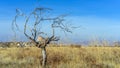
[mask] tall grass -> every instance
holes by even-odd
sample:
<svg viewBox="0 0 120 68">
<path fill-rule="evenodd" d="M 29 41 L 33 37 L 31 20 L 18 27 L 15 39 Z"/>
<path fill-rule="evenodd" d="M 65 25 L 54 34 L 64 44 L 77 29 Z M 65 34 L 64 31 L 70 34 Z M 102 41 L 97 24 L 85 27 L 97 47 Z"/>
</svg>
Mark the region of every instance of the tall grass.
<svg viewBox="0 0 120 68">
<path fill-rule="evenodd" d="M 120 68 L 120 48 L 118 47 L 47 47 L 47 57 L 48 55 L 47 61 L 48 59 L 47 63 L 47 67 L 50 68 Z M 35 47 L 30 47 L 32 48 L 26 47 L 28 48 L 0 48 L 0 68 L 41 68 L 41 62 L 42 60 L 41 51 L 40 49 Z"/>
</svg>

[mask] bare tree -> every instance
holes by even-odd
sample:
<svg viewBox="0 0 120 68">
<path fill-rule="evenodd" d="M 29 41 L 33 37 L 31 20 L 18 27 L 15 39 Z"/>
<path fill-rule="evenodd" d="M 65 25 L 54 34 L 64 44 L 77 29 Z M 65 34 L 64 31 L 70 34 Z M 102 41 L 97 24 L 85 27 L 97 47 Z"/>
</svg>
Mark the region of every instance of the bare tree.
<svg viewBox="0 0 120 68">
<path fill-rule="evenodd" d="M 21 10 L 17 9 L 16 10 L 16 15 L 12 23 L 12 28 L 15 33 L 16 29 L 18 32 L 20 29 L 18 23 L 16 22 L 19 16 L 20 18 L 20 16 L 23 17 L 25 19 L 24 28 L 23 33 L 24 31 L 24 34 L 27 38 L 33 42 L 36 47 L 41 48 L 42 52 L 42 58 L 43 56 L 42 65 L 44 68 L 46 65 L 47 60 L 46 49 L 47 44 L 51 44 L 49 43 L 53 41 L 58 41 L 60 38 L 56 36 L 55 35 L 56 30 L 54 29 L 58 29 L 58 28 L 64 31 L 64 32 L 68 32 L 72 33 L 72 31 L 70 31 L 70 25 L 69 28 L 64 24 L 64 19 L 65 21 L 64 17 L 67 15 L 62 15 L 55 17 L 45 16 L 52 10 L 48 8 L 35 8 L 29 15 L 25 15 Z M 50 24 L 50 28 L 47 29 L 51 29 L 52 33 L 51 31 L 51 35 L 48 35 L 46 31 L 42 31 L 41 29 L 42 29 L 41 25 L 45 23 L 46 23 L 46 22 Z M 30 28 L 31 26 L 28 25 L 31 25 L 29 22 L 31 21 L 32 19 L 32 28 Z M 33 22 L 33 18 L 34 18 L 34 22 Z M 44 27 L 46 27 L 45 25 Z"/>
</svg>

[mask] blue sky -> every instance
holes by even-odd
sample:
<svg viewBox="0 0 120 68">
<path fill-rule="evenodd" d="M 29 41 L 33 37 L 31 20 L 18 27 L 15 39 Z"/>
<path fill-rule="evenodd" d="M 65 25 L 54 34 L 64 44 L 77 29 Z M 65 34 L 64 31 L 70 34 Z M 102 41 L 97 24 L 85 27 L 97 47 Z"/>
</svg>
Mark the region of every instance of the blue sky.
<svg viewBox="0 0 120 68">
<path fill-rule="evenodd" d="M 118 40 L 120 40 L 120 30 L 119 32 L 120 26 L 120 0 L 39 0 L 41 1 L 35 0 L 1 0 L 0 3 L 0 41 L 6 41 L 10 40 L 11 37 L 12 39 L 13 32 L 12 34 L 11 27 L 11 23 L 15 15 L 15 10 L 16 8 L 20 8 L 23 12 L 28 13 L 36 7 L 40 6 L 49 8 L 53 9 L 53 13 L 57 15 L 64 14 L 69 14 L 69 16 L 67 18 L 68 21 L 76 26 L 81 26 L 81 28 L 79 29 L 74 30 L 73 34 L 68 34 L 67 40 L 68 39 L 72 39 L 67 42 L 75 41 L 76 43 L 79 42 L 81 41 L 79 40 L 90 40 L 96 38 L 111 40 L 111 39 L 115 41 Z M 64 36 L 61 37 L 64 39 L 66 39 L 62 37 Z"/>
</svg>

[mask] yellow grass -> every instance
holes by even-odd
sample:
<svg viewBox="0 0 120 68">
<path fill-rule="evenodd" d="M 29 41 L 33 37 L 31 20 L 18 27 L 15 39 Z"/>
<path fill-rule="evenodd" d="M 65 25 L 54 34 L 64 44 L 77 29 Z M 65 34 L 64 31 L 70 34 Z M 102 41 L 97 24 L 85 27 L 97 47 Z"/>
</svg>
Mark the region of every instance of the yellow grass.
<svg viewBox="0 0 120 68">
<path fill-rule="evenodd" d="M 47 47 L 47 54 L 48 56 L 47 61 L 48 59 L 47 63 L 47 67 L 50 68 L 120 68 L 120 48 L 118 47 Z M 32 48 L 0 48 L 0 68 L 41 68 L 41 67 L 40 63 L 41 65 L 42 58 L 40 49 L 35 47 L 30 47 Z"/>
</svg>

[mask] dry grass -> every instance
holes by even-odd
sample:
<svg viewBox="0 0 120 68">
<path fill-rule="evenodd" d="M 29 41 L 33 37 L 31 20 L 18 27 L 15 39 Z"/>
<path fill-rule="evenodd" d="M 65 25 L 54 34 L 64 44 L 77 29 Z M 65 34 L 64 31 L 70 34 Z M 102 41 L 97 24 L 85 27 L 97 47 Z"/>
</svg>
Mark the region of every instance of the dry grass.
<svg viewBox="0 0 120 68">
<path fill-rule="evenodd" d="M 47 53 L 48 57 L 47 60 L 48 58 L 47 67 L 50 68 L 120 68 L 120 48 L 118 47 L 47 47 Z M 40 62 L 42 57 L 41 54 L 41 53 L 40 49 L 39 49 L 35 47 L 30 47 L 32 48 L 0 48 L 0 68 L 41 68 Z"/>
</svg>

